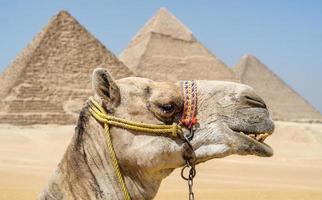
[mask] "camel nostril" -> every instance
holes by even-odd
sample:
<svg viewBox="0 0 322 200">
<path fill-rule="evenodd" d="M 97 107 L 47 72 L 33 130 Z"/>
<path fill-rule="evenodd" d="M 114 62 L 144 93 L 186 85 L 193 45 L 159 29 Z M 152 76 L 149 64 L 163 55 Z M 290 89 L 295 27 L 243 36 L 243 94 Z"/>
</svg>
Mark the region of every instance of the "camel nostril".
<svg viewBox="0 0 322 200">
<path fill-rule="evenodd" d="M 251 96 L 253 97 L 247 96 L 245 96 L 245 100 L 247 105 L 254 107 L 267 108 L 266 104 L 265 103 L 260 97 L 256 96 Z"/>
</svg>

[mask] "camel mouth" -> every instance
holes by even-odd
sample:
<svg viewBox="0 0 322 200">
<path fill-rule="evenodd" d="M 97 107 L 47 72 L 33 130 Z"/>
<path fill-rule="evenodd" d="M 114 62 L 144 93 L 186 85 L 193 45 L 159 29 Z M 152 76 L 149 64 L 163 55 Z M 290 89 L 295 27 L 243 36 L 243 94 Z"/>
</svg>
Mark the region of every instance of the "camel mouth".
<svg viewBox="0 0 322 200">
<path fill-rule="evenodd" d="M 247 145 L 246 145 L 242 147 L 246 153 L 247 154 L 251 154 L 263 157 L 271 157 L 273 154 L 273 148 L 264 142 L 268 137 L 272 135 L 273 131 L 257 132 L 247 132 L 238 130 L 238 131 L 232 130 L 235 132 L 236 136 L 245 141 Z"/>
</svg>

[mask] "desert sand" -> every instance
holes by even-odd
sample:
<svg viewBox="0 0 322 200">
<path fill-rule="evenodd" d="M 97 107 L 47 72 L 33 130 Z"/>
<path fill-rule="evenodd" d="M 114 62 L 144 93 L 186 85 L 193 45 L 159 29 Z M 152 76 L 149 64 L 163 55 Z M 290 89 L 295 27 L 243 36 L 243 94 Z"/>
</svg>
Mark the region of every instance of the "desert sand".
<svg viewBox="0 0 322 200">
<path fill-rule="evenodd" d="M 217 159 L 203 163 L 197 166 L 197 175 L 195 179 L 194 190 L 196 199 L 219 199 L 223 200 L 248 199 L 258 199 L 262 200 L 275 199 L 289 199 L 296 200 L 311 199 L 322 199 L 322 124 L 293 123 L 289 122 L 276 122 L 276 132 L 266 141 L 275 149 L 275 155 L 270 158 L 263 158 L 252 156 L 231 156 L 221 159 Z M 40 125 L 20 127 L 8 125 L 0 125 L 0 199 L 21 200 L 35 199 L 46 183 L 55 167 L 61 158 L 67 145 L 74 131 L 74 126 Z M 164 180 L 156 197 L 157 200 L 164 199 L 187 199 L 187 187 L 186 182 L 182 180 L 177 169 L 173 174 Z"/>
</svg>

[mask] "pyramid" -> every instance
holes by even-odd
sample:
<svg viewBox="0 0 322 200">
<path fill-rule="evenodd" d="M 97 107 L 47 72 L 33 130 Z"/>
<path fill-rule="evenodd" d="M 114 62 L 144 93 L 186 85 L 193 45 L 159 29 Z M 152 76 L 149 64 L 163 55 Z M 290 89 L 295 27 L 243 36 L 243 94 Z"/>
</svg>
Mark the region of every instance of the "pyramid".
<svg viewBox="0 0 322 200">
<path fill-rule="evenodd" d="M 187 79 L 214 79 L 232 81 L 237 81 L 237 79 L 231 69 L 230 69 L 199 42 L 198 42 L 189 29 L 182 24 L 177 18 L 164 8 L 161 8 L 147 23 L 137 34 L 132 40 L 127 48 L 120 54 L 119 58 L 123 62 L 137 75 L 159 81 L 175 81 Z"/>
<path fill-rule="evenodd" d="M 81 25 L 66 11 L 62 11 L 53 17 L 49 23 L 31 42 L 12 63 L 0 76 L 0 95 L 1 99 L 0 104 L 0 123 L 5 123 L 22 125 L 33 124 L 45 124 L 49 123 L 60 124 L 68 124 L 73 123 L 78 112 L 84 101 L 91 93 L 91 76 L 93 69 L 99 66 L 108 66 L 107 68 L 116 79 L 132 75 L 132 72 L 121 62 L 102 44 Z"/>
<path fill-rule="evenodd" d="M 247 55 L 242 57 L 240 61 L 234 69 L 236 74 L 240 79 L 242 83 L 249 85 L 255 89 L 262 98 L 266 101 L 274 119 L 276 120 L 289 121 L 322 121 L 322 117 L 320 113 L 308 102 L 289 86 L 284 82 L 266 66 L 262 63 L 255 57 L 251 55 Z"/>
</svg>

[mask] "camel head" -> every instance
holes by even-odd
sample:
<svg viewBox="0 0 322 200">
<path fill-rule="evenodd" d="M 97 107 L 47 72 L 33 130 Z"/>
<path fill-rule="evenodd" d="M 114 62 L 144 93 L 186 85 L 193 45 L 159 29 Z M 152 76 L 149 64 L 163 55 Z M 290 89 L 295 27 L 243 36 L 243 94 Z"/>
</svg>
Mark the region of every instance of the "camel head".
<svg viewBox="0 0 322 200">
<path fill-rule="evenodd" d="M 273 132 L 274 125 L 265 103 L 250 86 L 230 82 L 201 80 L 197 81 L 198 101 L 197 112 L 198 124 L 195 128 L 195 133 L 191 143 L 193 147 L 197 164 L 211 159 L 224 157 L 232 154 L 261 156 L 265 157 L 272 156 L 273 152 L 271 148 L 262 141 Z M 168 124 L 177 123 L 180 118 L 184 102 L 180 83 L 158 82 L 143 78 L 131 77 L 114 81 L 110 74 L 104 69 L 98 68 L 93 72 L 93 86 L 95 93 L 95 98 L 99 100 L 108 113 L 117 117 L 139 122 L 154 124 Z M 181 139 L 158 135 L 138 132 L 112 127 L 111 132 L 114 146 L 121 168 L 127 173 L 131 173 L 134 168 L 140 171 L 140 175 L 149 177 L 149 173 L 161 180 L 174 169 L 184 165 L 183 155 L 185 150 Z"/>
</svg>

